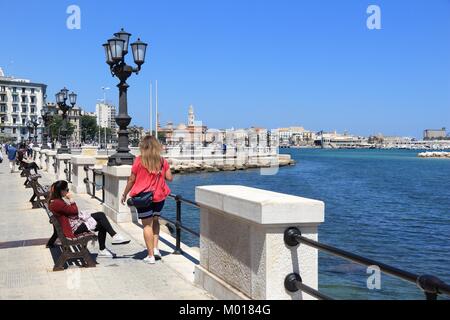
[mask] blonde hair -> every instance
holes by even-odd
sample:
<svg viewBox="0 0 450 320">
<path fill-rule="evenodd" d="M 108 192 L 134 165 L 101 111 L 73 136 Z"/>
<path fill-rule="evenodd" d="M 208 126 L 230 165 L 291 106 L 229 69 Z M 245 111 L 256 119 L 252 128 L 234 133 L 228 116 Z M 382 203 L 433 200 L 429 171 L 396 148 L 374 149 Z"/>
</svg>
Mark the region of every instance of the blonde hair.
<svg viewBox="0 0 450 320">
<path fill-rule="evenodd" d="M 151 173 L 159 172 L 161 168 L 161 158 L 160 154 L 162 150 L 162 146 L 159 142 L 155 137 L 151 135 L 146 135 L 141 141 L 139 145 L 141 156 L 141 162 L 142 166 L 146 168 Z"/>
</svg>

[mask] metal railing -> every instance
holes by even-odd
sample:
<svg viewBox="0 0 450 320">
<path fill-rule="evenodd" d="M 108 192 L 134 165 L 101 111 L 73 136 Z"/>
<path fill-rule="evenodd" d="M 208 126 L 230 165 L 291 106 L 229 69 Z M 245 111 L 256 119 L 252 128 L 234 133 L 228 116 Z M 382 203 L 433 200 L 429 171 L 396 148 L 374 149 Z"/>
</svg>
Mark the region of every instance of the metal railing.
<svg viewBox="0 0 450 320">
<path fill-rule="evenodd" d="M 181 243 L 181 231 L 183 230 L 195 236 L 200 237 L 199 233 L 183 225 L 182 224 L 182 219 L 181 204 L 184 203 L 195 207 L 200 209 L 200 207 L 196 202 L 186 199 L 179 195 L 170 194 L 169 197 L 173 199 L 176 203 L 176 219 L 177 220 L 173 221 L 164 217 L 164 221 L 165 220 L 175 225 L 175 235 L 176 243 L 175 250 L 172 254 L 182 254 Z"/>
<path fill-rule="evenodd" d="M 287 229 L 284 234 L 284 240 L 286 245 L 290 247 L 294 247 L 300 244 L 300 243 L 328 253 L 335 256 L 343 258 L 364 266 L 377 266 L 380 271 L 395 277 L 417 285 L 424 293 L 427 300 L 436 300 L 438 295 L 443 294 L 450 296 L 450 286 L 435 276 L 429 275 L 419 275 L 364 257 L 345 251 L 335 247 L 318 242 L 302 236 L 301 232 L 298 228 L 292 227 Z M 300 290 L 305 292 L 318 299 L 332 299 L 332 298 L 304 284 L 300 276 L 294 272 L 286 276 L 284 283 L 286 290 L 293 292 Z"/>
<path fill-rule="evenodd" d="M 83 179 L 84 183 L 88 185 L 87 191 L 89 195 L 103 203 L 104 203 L 105 199 L 105 192 L 104 188 L 105 184 L 105 177 L 103 172 L 101 169 L 97 169 L 90 167 L 87 165 L 83 167 L 86 174 L 86 178 Z M 97 187 L 101 188 L 101 198 L 97 197 L 96 195 L 96 191 Z M 97 184 L 97 179 L 95 178 L 99 176 L 101 176 L 101 184 Z M 89 178 L 89 171 L 93 172 L 92 173 L 92 182 Z M 92 186 L 92 191 L 90 191 L 91 189 Z"/>
</svg>

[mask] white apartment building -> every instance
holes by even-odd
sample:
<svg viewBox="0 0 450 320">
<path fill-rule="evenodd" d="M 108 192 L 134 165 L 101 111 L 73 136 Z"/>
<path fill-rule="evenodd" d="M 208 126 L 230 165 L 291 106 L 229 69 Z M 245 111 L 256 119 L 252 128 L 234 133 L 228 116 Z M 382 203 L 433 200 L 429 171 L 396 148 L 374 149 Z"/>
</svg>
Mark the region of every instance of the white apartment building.
<svg viewBox="0 0 450 320">
<path fill-rule="evenodd" d="M 39 83 L 34 83 L 27 79 L 17 79 L 13 77 L 6 77 L 0 67 L 0 135 L 4 138 L 12 140 L 16 142 L 26 141 L 35 136 L 34 128 L 28 128 L 27 125 L 28 120 L 40 117 L 45 100 L 47 85 Z M 38 142 L 41 142 L 43 124 L 41 124 L 37 129 Z"/>
<path fill-rule="evenodd" d="M 106 103 L 97 103 L 96 105 L 96 109 L 97 125 L 101 127 L 102 128 L 110 128 L 114 130 L 116 129 L 116 124 L 115 120 L 116 114 L 116 107 L 113 105 Z"/>
</svg>

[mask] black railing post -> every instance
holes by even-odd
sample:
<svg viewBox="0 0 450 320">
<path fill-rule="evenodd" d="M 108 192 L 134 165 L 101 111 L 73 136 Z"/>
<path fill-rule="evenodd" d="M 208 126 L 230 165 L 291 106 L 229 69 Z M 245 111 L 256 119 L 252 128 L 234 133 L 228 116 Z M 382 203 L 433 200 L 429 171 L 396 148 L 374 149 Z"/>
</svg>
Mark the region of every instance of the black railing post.
<svg viewBox="0 0 450 320">
<path fill-rule="evenodd" d="M 102 173 L 102 203 L 106 202 L 105 201 L 105 176 L 103 172 Z"/>
<path fill-rule="evenodd" d="M 176 204 L 176 225 L 175 223 L 176 229 L 176 246 L 175 250 L 172 254 L 182 254 L 181 245 L 181 202 L 181 198 L 178 194 L 175 198 Z"/>
<path fill-rule="evenodd" d="M 93 178 L 93 183 L 92 181 L 93 191 L 92 198 L 93 198 L 97 197 L 95 196 L 96 192 L 96 176 L 95 169 L 92 170 Z"/>
</svg>

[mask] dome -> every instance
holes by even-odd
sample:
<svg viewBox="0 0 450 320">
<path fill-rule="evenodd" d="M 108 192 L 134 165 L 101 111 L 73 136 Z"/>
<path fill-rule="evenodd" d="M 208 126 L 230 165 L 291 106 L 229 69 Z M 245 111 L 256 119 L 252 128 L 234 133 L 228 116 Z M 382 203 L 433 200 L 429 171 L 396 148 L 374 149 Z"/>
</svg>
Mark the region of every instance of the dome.
<svg viewBox="0 0 450 320">
<path fill-rule="evenodd" d="M 177 126 L 177 130 L 186 130 L 187 128 L 185 124 L 181 123 Z"/>
</svg>

